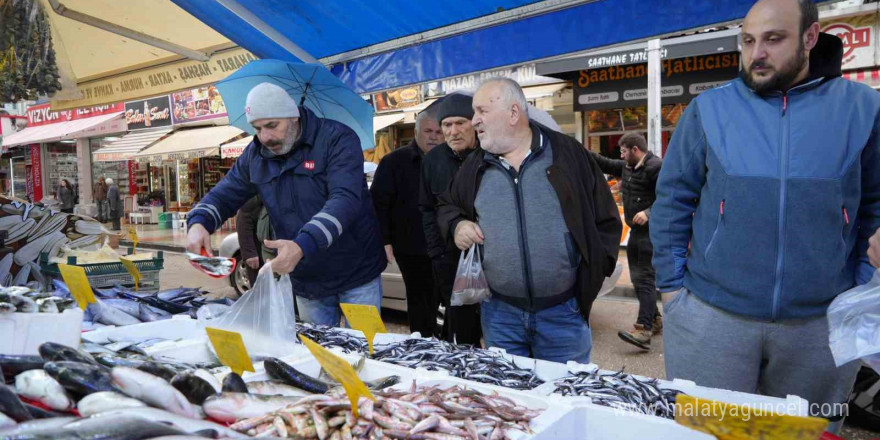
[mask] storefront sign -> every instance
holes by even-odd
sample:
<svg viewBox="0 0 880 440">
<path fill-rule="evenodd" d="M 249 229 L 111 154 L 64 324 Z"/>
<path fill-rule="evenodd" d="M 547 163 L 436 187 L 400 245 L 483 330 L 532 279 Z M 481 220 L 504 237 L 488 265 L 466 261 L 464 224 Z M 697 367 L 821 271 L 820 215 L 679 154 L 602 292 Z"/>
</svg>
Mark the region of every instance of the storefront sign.
<svg viewBox="0 0 880 440">
<path fill-rule="evenodd" d="M 185 151 L 181 152 L 164 153 L 146 156 L 138 156 L 136 160 L 140 163 L 158 163 L 167 160 L 188 160 L 214 156 L 219 156 L 219 148 L 215 147 L 211 147 L 212 148 Z"/>
<path fill-rule="evenodd" d="M 174 124 L 186 122 L 197 121 L 227 116 L 225 104 L 215 86 L 211 85 L 174 93 L 172 95 L 172 104 L 173 112 L 172 116 Z"/>
<path fill-rule="evenodd" d="M 402 109 L 415 106 L 422 102 L 422 94 L 420 85 L 411 87 L 402 88 L 375 94 L 373 101 L 375 104 L 375 112 L 381 112 Z"/>
<path fill-rule="evenodd" d="M 52 102 L 53 108 L 65 109 L 141 99 L 145 97 L 166 94 L 180 90 L 190 89 L 218 82 L 248 63 L 258 58 L 240 47 L 214 53 L 208 62 L 185 60 L 128 73 L 105 79 L 86 82 L 78 84 L 78 89 L 83 95 L 81 99 Z"/>
<path fill-rule="evenodd" d="M 242 155 L 248 144 L 243 145 L 236 142 L 235 144 L 223 145 L 221 147 L 221 158 L 236 158 Z"/>
<path fill-rule="evenodd" d="M 166 95 L 145 100 L 134 101 L 125 103 L 125 117 L 129 130 L 134 130 L 148 128 L 152 128 L 172 125 L 170 97 Z"/>
<path fill-rule="evenodd" d="M 562 82 L 559 79 L 536 75 L 535 64 L 527 64 L 519 66 L 503 69 L 499 69 L 478 73 L 456 77 L 425 85 L 425 96 L 430 97 L 434 97 L 441 96 L 458 91 L 474 91 L 483 81 L 494 78 L 502 77 L 514 79 L 521 87 Z"/>
<path fill-rule="evenodd" d="M 843 42 L 844 50 L 842 62 L 842 69 L 854 69 L 870 67 L 880 64 L 880 44 L 878 44 L 878 37 L 880 14 L 873 13 L 869 14 L 832 20 L 830 21 L 821 21 L 822 31 L 839 37 Z"/>
<path fill-rule="evenodd" d="M 41 153 L 40 145 L 36 144 L 29 145 L 29 150 L 31 162 L 30 171 L 28 174 L 28 191 L 32 201 L 35 203 L 41 201 L 43 197 L 42 168 Z"/>
<path fill-rule="evenodd" d="M 605 109 L 635 107 L 647 105 L 647 64 L 643 63 L 580 71 L 576 77 L 574 90 L 575 98 L 574 103 L 575 111 L 587 111 Z M 688 103 L 699 94 L 725 83 L 737 77 L 739 66 L 739 53 L 732 52 L 721 54 L 662 60 L 661 95 L 663 104 Z"/>
<path fill-rule="evenodd" d="M 129 194 L 134 195 L 138 193 L 137 176 L 137 171 L 138 169 L 137 162 L 130 159 L 127 163 L 128 172 L 129 180 Z"/>
<path fill-rule="evenodd" d="M 79 108 L 71 110 L 66 110 L 56 111 L 52 109 L 51 104 L 46 103 L 29 107 L 27 110 L 28 127 L 32 127 L 61 122 L 65 122 L 80 119 L 96 116 L 121 112 L 125 109 L 123 104 L 118 103 L 85 108 Z"/>
</svg>

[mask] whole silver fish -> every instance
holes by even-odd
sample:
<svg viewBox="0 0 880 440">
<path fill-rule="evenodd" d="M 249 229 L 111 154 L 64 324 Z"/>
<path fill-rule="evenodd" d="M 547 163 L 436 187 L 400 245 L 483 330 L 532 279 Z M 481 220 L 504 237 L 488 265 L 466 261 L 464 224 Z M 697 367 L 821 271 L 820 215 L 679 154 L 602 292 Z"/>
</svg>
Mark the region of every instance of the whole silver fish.
<svg viewBox="0 0 880 440">
<path fill-rule="evenodd" d="M 660 387 L 658 379 L 641 380 L 621 370 L 615 373 L 604 373 L 598 370 L 590 372 L 578 372 L 554 381 L 555 388 L 554 393 L 566 396 L 580 396 L 589 397 L 593 404 L 670 419 L 674 419 L 674 408 L 676 396 L 680 391 Z"/>
<path fill-rule="evenodd" d="M 207 398 L 204 402 L 202 407 L 206 415 L 219 422 L 233 422 L 237 420 L 263 415 L 280 409 L 290 404 L 297 403 L 301 398 L 281 396 L 267 396 L 239 393 L 232 393 L 226 392 Z"/>
<path fill-rule="evenodd" d="M 185 396 L 163 379 L 142 371 L 126 367 L 114 367 L 111 372 L 112 381 L 114 385 L 127 395 L 152 405 L 186 417 L 195 418 L 197 413 Z"/>
<path fill-rule="evenodd" d="M 130 417 L 137 417 L 147 420 L 163 423 L 187 433 L 193 433 L 203 431 L 212 431 L 217 435 L 214 437 L 227 438 L 246 438 L 246 436 L 213 422 L 186 417 L 157 408 L 147 407 L 133 407 L 103 412 L 93 417 L 96 419 L 104 419 L 110 421 L 114 420 L 119 417 L 125 418 Z"/>
<path fill-rule="evenodd" d="M 83 417 L 87 417 L 104 412 L 113 411 L 130 408 L 146 407 L 146 404 L 139 400 L 128 397 L 116 392 L 108 391 L 91 394 L 81 399 L 77 404 L 77 410 Z"/>
</svg>

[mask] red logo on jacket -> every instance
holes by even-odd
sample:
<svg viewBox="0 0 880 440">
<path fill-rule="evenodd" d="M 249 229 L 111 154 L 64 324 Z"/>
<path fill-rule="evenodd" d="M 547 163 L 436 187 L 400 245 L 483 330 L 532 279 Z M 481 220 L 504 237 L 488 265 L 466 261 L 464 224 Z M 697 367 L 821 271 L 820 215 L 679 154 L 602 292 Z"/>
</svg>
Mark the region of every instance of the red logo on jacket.
<svg viewBox="0 0 880 440">
<path fill-rule="evenodd" d="M 305 161 L 303 166 L 306 170 L 310 170 L 310 171 L 315 169 L 315 162 L 310 160 L 306 161 Z"/>
</svg>

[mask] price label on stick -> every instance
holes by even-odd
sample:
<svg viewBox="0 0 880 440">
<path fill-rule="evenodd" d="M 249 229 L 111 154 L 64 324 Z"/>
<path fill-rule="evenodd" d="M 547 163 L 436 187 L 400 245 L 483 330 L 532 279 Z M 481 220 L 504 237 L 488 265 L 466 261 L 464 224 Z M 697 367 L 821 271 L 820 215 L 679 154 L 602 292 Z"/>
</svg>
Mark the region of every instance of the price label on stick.
<svg viewBox="0 0 880 440">
<path fill-rule="evenodd" d="M 315 342 L 303 335 L 299 335 L 300 339 L 327 372 L 343 386 L 349 398 L 355 419 L 358 417 L 358 402 L 361 396 L 374 400 L 375 398 L 366 386 L 360 379 L 351 365 L 341 358 L 333 354 Z"/>
<path fill-rule="evenodd" d="M 759 439 L 773 440 L 796 439 L 819 439 L 830 422 L 823 418 L 781 415 L 744 406 L 698 398 L 680 393 L 676 396 L 675 415 L 675 422 L 684 426 L 716 436 L 720 440 L 736 440 Z"/>
<path fill-rule="evenodd" d="M 253 365 L 245 347 L 240 333 L 218 329 L 216 328 L 206 327 L 206 331 L 211 342 L 222 364 L 231 368 L 233 372 L 240 375 L 245 371 L 255 372 Z"/>
<path fill-rule="evenodd" d="M 128 230 L 128 234 L 130 239 L 133 244 L 132 254 L 136 254 L 136 249 L 138 245 L 139 241 L 138 236 L 136 229 L 133 225 L 129 225 Z"/>
<path fill-rule="evenodd" d="M 82 267 L 63 264 L 58 264 L 58 267 L 64 281 L 67 285 L 69 290 L 81 309 L 85 310 L 89 304 L 98 302 L 95 298 L 89 282 L 84 270 Z"/>
<path fill-rule="evenodd" d="M 139 283 L 141 278 L 141 275 L 139 271 L 134 262 L 125 258 L 120 258 L 121 262 L 126 269 L 131 275 L 134 281 L 135 291 L 138 291 L 139 287 Z"/>
<path fill-rule="evenodd" d="M 376 307 L 371 305 L 366 305 L 345 303 L 341 303 L 340 306 L 348 321 L 351 327 L 364 333 L 367 340 L 370 354 L 373 355 L 373 340 L 376 333 L 387 333 L 386 329 L 379 313 Z"/>
</svg>

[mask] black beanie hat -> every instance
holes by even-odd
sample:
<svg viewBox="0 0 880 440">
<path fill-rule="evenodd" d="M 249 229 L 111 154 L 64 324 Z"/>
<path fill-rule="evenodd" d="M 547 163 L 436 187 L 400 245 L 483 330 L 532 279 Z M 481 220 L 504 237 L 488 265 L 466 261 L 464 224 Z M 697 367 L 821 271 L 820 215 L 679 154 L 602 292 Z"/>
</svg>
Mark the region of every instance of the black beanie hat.
<svg viewBox="0 0 880 440">
<path fill-rule="evenodd" d="M 472 104 L 473 97 L 459 93 L 455 93 L 447 96 L 439 103 L 439 107 L 437 111 L 437 119 L 441 124 L 444 118 L 451 117 L 462 117 L 468 119 L 472 119 L 474 115 Z"/>
</svg>

